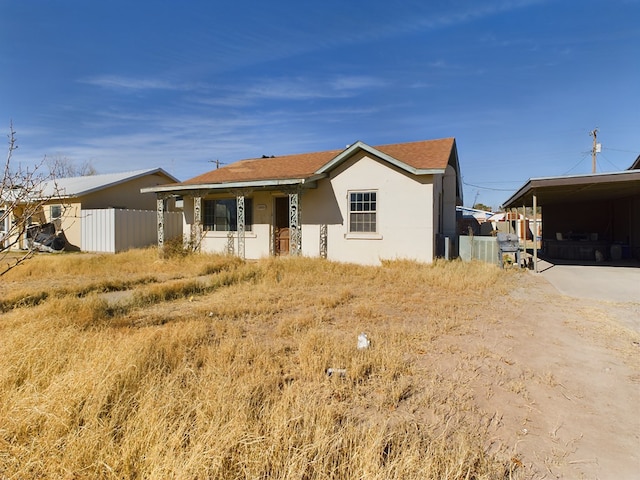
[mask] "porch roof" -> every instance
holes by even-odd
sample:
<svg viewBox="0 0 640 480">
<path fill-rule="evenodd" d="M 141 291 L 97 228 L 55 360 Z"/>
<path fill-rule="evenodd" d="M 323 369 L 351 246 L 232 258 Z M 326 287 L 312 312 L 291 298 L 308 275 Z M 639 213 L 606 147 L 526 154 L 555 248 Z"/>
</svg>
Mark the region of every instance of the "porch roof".
<svg viewBox="0 0 640 480">
<path fill-rule="evenodd" d="M 358 152 L 364 151 L 413 174 L 425 174 L 444 173 L 455 146 L 455 138 L 433 140 L 385 145 L 373 147 L 359 141 L 341 150 L 337 150 L 242 160 L 221 168 L 213 170 L 180 183 L 169 184 L 143 189 L 142 192 L 172 192 L 176 193 L 204 189 L 222 189 L 252 187 L 274 188 L 290 185 L 312 185 L 318 180 L 327 176 L 328 172 Z"/>
</svg>

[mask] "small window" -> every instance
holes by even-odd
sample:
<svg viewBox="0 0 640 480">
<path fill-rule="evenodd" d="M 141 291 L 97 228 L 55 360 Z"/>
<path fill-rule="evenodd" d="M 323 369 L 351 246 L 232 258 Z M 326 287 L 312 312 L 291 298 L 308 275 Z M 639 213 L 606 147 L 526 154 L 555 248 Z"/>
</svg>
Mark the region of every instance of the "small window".
<svg viewBox="0 0 640 480">
<path fill-rule="evenodd" d="M 62 217 L 62 205 L 51 205 L 50 208 L 50 217 L 51 221 L 59 219 Z"/>
<path fill-rule="evenodd" d="M 360 192 L 350 192 L 349 197 L 349 233 L 358 233 L 362 232 L 373 233 L 377 232 L 377 192 L 373 191 L 364 191 Z"/>
<path fill-rule="evenodd" d="M 204 200 L 203 217 L 203 229 L 206 231 L 237 231 L 237 201 L 234 197 L 227 199 Z M 245 231 L 251 231 L 252 227 L 252 199 L 245 197 Z"/>
</svg>

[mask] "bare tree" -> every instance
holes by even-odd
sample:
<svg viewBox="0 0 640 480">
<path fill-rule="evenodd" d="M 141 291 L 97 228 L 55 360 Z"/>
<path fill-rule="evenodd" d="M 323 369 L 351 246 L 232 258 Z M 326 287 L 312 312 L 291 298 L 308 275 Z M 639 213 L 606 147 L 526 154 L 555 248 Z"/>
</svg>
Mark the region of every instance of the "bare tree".
<svg viewBox="0 0 640 480">
<path fill-rule="evenodd" d="M 59 155 L 45 158 L 45 163 L 49 171 L 49 174 L 54 178 L 66 178 L 71 177 L 96 175 L 97 171 L 90 161 L 85 161 L 79 165 L 66 157 Z"/>
<path fill-rule="evenodd" d="M 43 207 L 46 202 L 56 195 L 57 189 L 54 176 L 50 174 L 43 174 L 45 159 L 33 168 L 12 165 L 13 152 L 18 148 L 16 141 L 15 132 L 11 123 L 8 138 L 8 152 L 2 175 L 2 182 L 0 186 L 0 277 L 33 256 L 38 247 L 32 242 L 27 241 L 27 232 L 32 223 L 40 224 L 44 222 L 44 213 Z"/>
</svg>

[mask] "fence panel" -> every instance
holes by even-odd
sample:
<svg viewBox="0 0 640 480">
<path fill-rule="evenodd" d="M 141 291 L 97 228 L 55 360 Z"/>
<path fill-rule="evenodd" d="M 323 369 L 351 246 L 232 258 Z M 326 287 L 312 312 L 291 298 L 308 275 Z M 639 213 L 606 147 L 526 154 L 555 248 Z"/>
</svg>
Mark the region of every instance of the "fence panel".
<svg viewBox="0 0 640 480">
<path fill-rule="evenodd" d="M 461 259 L 465 261 L 478 260 L 499 265 L 498 247 L 498 243 L 495 237 L 467 236 L 461 236 L 459 238 L 459 255 Z"/>
<path fill-rule="evenodd" d="M 130 249 L 146 247 L 157 243 L 157 211 L 151 211 L 116 209 L 98 209 L 82 210 L 81 216 L 82 229 L 81 251 L 115 253 Z M 181 212 L 165 212 L 165 239 L 182 236 L 183 221 Z"/>
</svg>

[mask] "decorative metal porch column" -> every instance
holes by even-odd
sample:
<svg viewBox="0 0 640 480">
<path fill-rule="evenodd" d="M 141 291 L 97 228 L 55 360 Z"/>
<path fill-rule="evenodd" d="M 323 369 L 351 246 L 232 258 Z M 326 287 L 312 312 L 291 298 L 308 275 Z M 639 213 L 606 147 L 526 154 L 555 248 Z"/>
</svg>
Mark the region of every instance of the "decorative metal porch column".
<svg viewBox="0 0 640 480">
<path fill-rule="evenodd" d="M 202 225 L 202 198 L 201 194 L 197 194 L 193 199 L 194 203 L 194 218 L 193 223 L 191 226 L 191 237 L 192 247 L 194 251 L 199 252 L 201 251 L 202 233 L 203 232 Z"/>
<path fill-rule="evenodd" d="M 158 250 L 161 258 L 164 254 L 165 226 L 164 216 L 165 204 L 165 196 L 157 193 L 157 198 L 156 202 L 157 206 L 157 234 Z"/>
<path fill-rule="evenodd" d="M 301 255 L 302 251 L 302 236 L 301 213 L 301 206 L 300 204 L 301 190 L 297 189 L 294 193 L 289 193 L 289 220 L 290 242 L 290 255 L 295 256 Z"/>
<path fill-rule="evenodd" d="M 238 256 L 243 259 L 245 259 L 245 195 L 241 193 L 236 196 L 237 204 L 237 224 L 238 246 Z"/>
<path fill-rule="evenodd" d="M 327 224 L 321 224 L 320 227 L 320 257 L 326 259 L 327 257 L 327 246 L 328 228 Z"/>
</svg>

